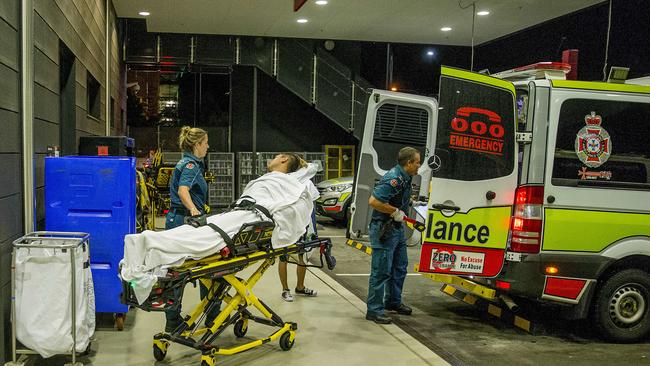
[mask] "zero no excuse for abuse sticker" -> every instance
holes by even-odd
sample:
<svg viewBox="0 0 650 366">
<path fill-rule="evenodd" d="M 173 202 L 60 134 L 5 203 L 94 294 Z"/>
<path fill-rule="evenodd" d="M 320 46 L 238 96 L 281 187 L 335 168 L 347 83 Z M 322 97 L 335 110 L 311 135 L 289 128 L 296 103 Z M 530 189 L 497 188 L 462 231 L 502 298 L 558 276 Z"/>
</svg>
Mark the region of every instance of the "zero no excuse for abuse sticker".
<svg viewBox="0 0 650 366">
<path fill-rule="evenodd" d="M 430 268 L 433 270 L 439 270 L 451 272 L 478 273 L 482 273 L 485 263 L 485 254 L 476 252 L 456 251 L 432 249 Z"/>
</svg>

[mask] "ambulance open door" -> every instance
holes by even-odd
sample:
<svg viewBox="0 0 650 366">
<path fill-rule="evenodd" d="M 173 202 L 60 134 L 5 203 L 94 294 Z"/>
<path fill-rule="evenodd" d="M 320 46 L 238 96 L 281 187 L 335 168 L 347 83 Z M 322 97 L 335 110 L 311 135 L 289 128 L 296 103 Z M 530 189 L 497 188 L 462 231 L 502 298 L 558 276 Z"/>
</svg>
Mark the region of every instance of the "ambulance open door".
<svg viewBox="0 0 650 366">
<path fill-rule="evenodd" d="M 413 193 L 416 197 L 421 196 L 427 197 L 428 191 L 428 184 L 430 177 L 430 168 L 425 164 L 433 144 L 434 122 L 437 117 L 438 110 L 436 100 L 428 97 L 381 90 L 372 90 L 370 96 L 362 140 L 360 144 L 359 161 L 355 176 L 354 201 L 351 207 L 352 214 L 348 233 L 351 238 L 359 238 L 367 235 L 371 212 L 368 201 L 376 182 L 389 170 L 396 165 L 398 152 L 402 147 L 409 146 L 417 148 L 421 154 L 422 166 L 417 174 L 413 179 Z M 411 211 L 410 216 L 414 217 L 415 213 Z"/>
<path fill-rule="evenodd" d="M 427 162 L 439 169 L 432 175 L 426 223 L 419 267 L 420 272 L 427 272 L 492 277 L 497 275 L 503 266 L 505 250 L 507 246 L 512 208 L 517 180 L 517 147 L 515 141 L 515 89 L 512 83 L 484 75 L 447 67 L 443 67 L 441 72 L 439 106 L 434 149 Z"/>
</svg>

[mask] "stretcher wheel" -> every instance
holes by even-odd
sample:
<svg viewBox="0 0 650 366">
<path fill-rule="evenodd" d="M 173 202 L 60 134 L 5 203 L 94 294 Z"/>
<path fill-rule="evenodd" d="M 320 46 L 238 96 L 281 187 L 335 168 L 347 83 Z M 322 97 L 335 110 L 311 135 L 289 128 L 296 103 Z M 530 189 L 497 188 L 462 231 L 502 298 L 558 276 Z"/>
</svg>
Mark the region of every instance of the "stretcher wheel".
<svg viewBox="0 0 650 366">
<path fill-rule="evenodd" d="M 240 319 L 235 323 L 234 328 L 234 333 L 236 337 L 241 338 L 245 336 L 247 332 L 248 328 L 247 323 L 248 323 L 246 319 Z"/>
<path fill-rule="evenodd" d="M 157 346 L 155 344 L 153 347 L 153 354 L 154 358 L 158 361 L 162 361 L 165 359 L 166 355 L 166 350 L 164 351 Z"/>
<path fill-rule="evenodd" d="M 118 331 L 122 331 L 124 329 L 124 325 L 125 315 L 123 314 L 116 314 L 115 317 L 115 324 Z"/>
<path fill-rule="evenodd" d="M 201 358 L 201 366 L 215 366 L 216 364 L 216 357 L 215 357 L 212 355 L 203 355 Z"/>
<path fill-rule="evenodd" d="M 280 338 L 279 342 L 280 346 L 283 351 L 287 351 L 291 349 L 294 344 L 295 339 L 291 341 L 291 332 L 285 332 Z"/>
</svg>

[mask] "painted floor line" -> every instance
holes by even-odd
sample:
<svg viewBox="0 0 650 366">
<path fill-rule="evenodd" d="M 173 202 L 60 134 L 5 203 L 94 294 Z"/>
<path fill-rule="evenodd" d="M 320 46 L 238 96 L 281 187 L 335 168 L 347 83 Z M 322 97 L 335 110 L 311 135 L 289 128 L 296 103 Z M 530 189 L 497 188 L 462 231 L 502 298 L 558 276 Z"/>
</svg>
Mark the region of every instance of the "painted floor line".
<svg viewBox="0 0 650 366">
<path fill-rule="evenodd" d="M 427 347 L 409 334 L 397 326 L 393 324 L 391 325 L 385 325 L 379 326 L 386 332 L 397 339 L 402 343 L 421 359 L 426 363 L 432 366 L 449 366 L 450 364 L 431 349 Z M 347 289 L 330 277 L 323 271 L 317 268 L 308 268 L 310 272 L 328 286 L 336 293 L 357 309 L 362 317 L 366 311 L 366 303 L 359 298 Z"/>
</svg>

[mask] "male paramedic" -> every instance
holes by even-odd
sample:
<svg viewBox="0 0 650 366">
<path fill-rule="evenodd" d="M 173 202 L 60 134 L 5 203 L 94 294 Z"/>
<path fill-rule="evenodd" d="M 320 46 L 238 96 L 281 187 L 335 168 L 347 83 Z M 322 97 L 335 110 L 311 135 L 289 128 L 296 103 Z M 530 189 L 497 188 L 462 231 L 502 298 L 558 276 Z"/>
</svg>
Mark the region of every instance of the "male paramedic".
<svg viewBox="0 0 650 366">
<path fill-rule="evenodd" d="M 371 268 L 367 301 L 367 308 L 366 319 L 381 324 L 389 324 L 393 320 L 385 315 L 384 310 L 392 311 L 402 315 L 410 315 L 413 309 L 402 303 L 401 294 L 407 271 L 408 260 L 406 246 L 406 240 L 403 225 L 403 220 L 410 203 L 412 176 L 416 175 L 420 166 L 420 154 L 418 150 L 412 147 L 404 147 L 398 153 L 398 164 L 386 173 L 376 185 L 369 199 L 369 205 L 373 208 L 371 221 L 369 225 L 369 233 L 372 251 Z"/>
</svg>

